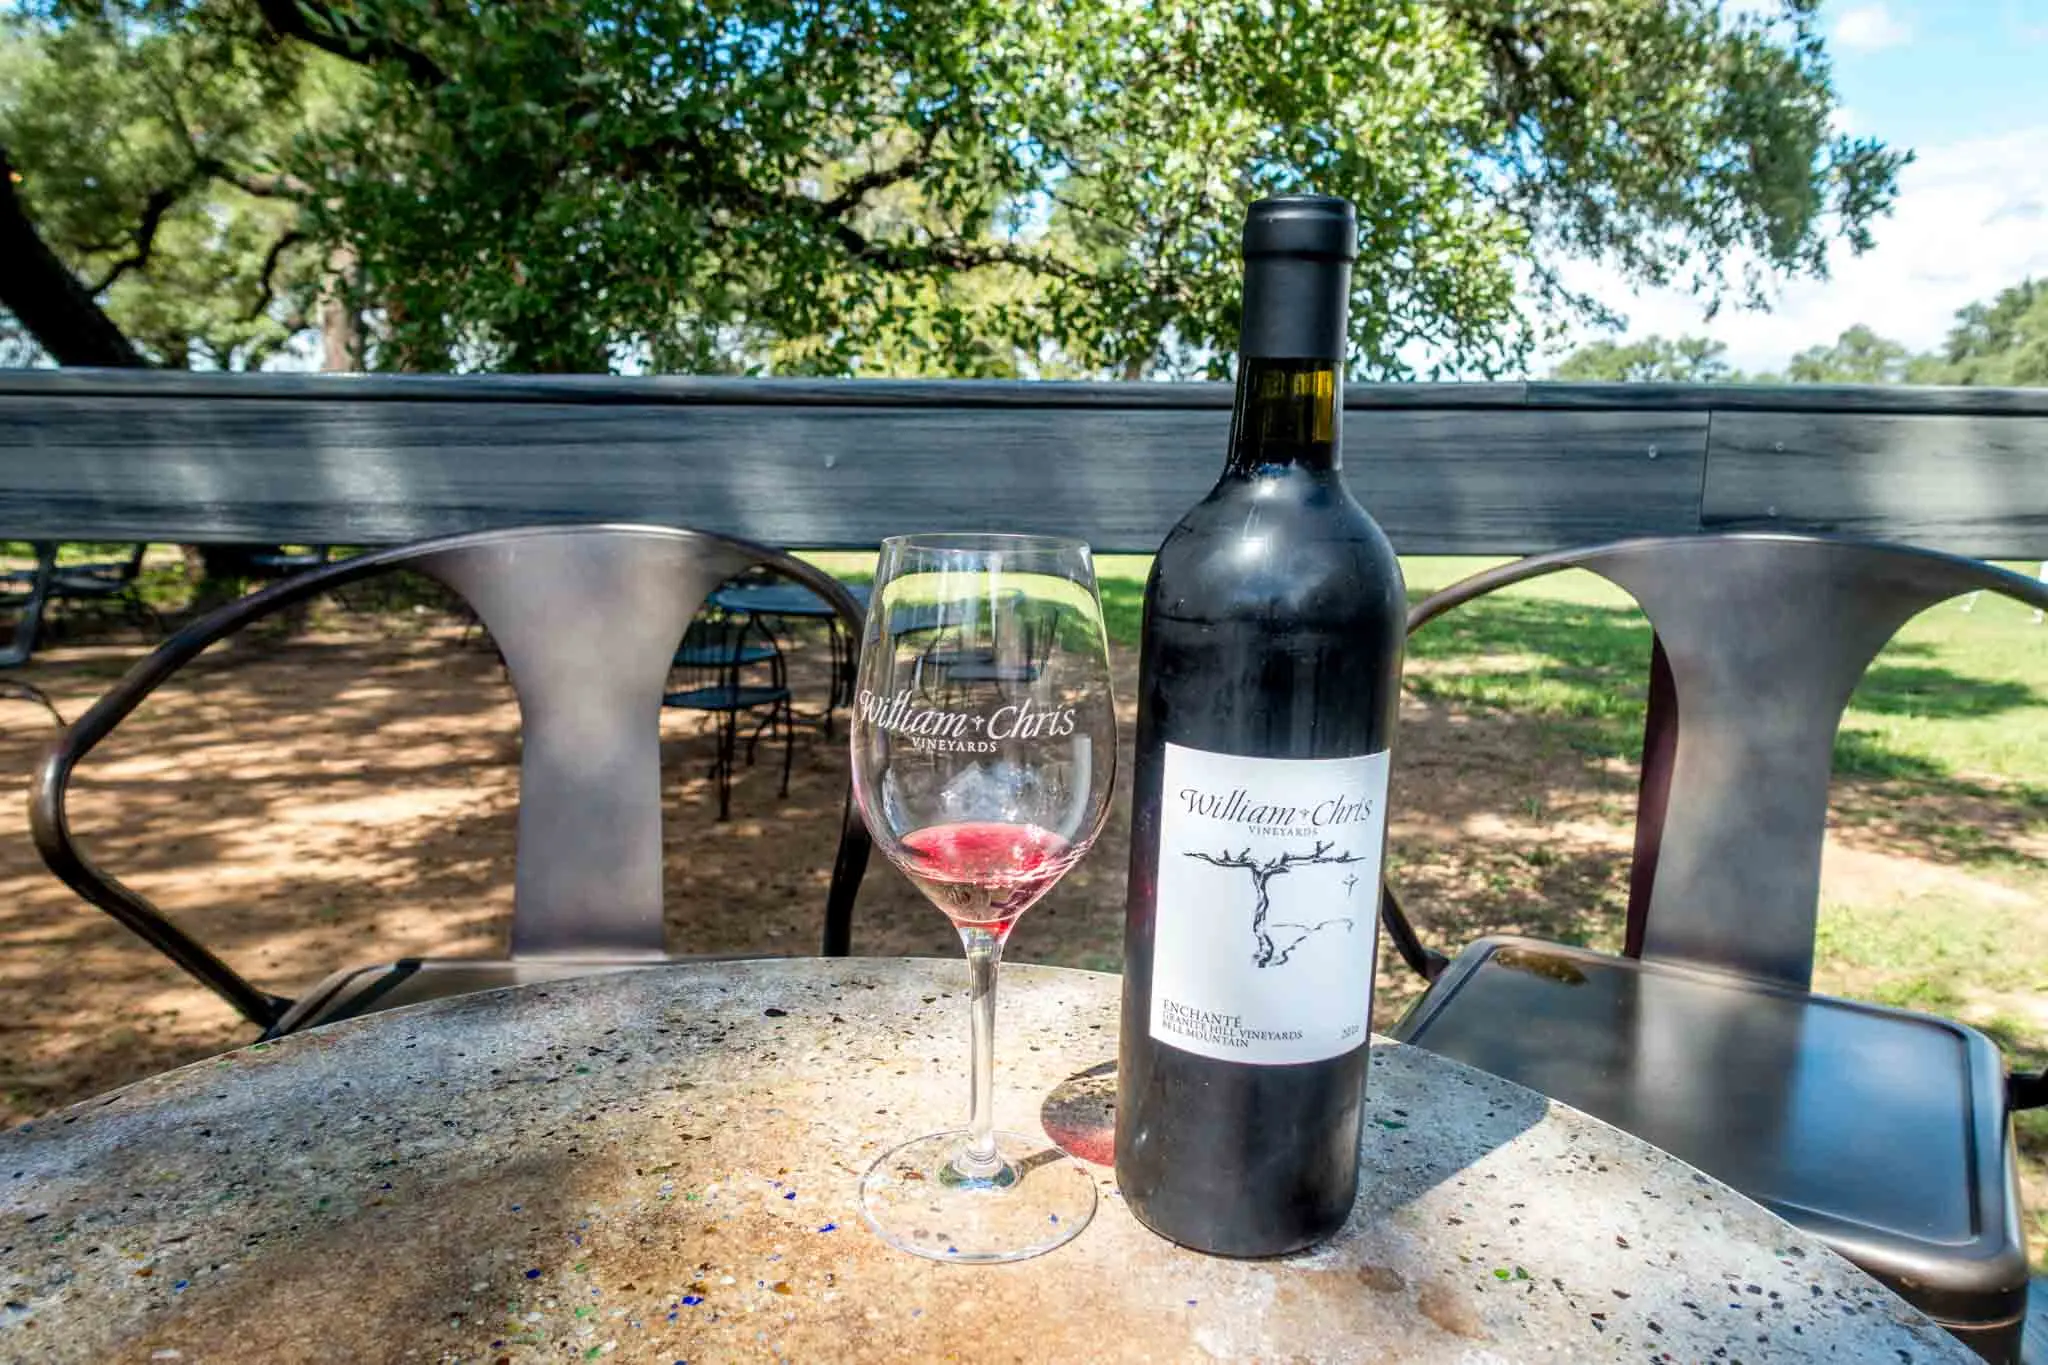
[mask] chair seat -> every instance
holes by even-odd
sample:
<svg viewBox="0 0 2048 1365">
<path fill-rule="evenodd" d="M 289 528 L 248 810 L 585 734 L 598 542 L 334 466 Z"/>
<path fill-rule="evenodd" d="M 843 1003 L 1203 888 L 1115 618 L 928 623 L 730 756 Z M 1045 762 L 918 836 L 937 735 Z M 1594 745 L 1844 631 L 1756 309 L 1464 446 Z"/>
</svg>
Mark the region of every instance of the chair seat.
<svg viewBox="0 0 2048 1365">
<path fill-rule="evenodd" d="M 732 649 L 713 646 L 686 646 L 678 650 L 673 660 L 676 667 L 718 668 L 737 665 L 743 667 L 771 661 L 779 657 L 780 651 L 771 644 L 750 644 L 739 649 L 736 656 Z"/>
<path fill-rule="evenodd" d="M 1025 684 L 1037 680 L 1041 670 L 1035 665 L 1024 663 L 1007 664 L 990 661 L 976 661 L 956 665 L 947 669 L 946 674 L 950 681 L 962 683 L 992 682 Z"/>
<path fill-rule="evenodd" d="M 82 565 L 81 569 L 65 569 L 54 573 L 51 581 L 52 591 L 62 596 L 75 598 L 110 597 L 126 594 L 134 589 L 133 581 L 121 579 L 88 570 Z"/>
<path fill-rule="evenodd" d="M 282 576 L 321 567 L 330 561 L 325 555 L 311 552 L 300 553 L 282 552 L 258 552 L 247 556 L 246 564 L 253 569 Z"/>
<path fill-rule="evenodd" d="M 742 960 L 763 954 L 684 957 L 655 955 L 610 957 L 531 956 L 513 959 L 412 958 L 336 971 L 305 993 L 264 1037 L 272 1038 L 355 1017 L 424 1002 L 497 989 L 689 962 Z"/>
<path fill-rule="evenodd" d="M 1994 1045 L 1975 1030 L 1936 1017 L 1811 994 L 1719 972 L 1611 956 L 1530 939 L 1486 938 L 1466 948 L 1395 1029 L 1393 1036 L 1528 1086 L 1635 1134 L 1725 1182 L 1807 1230 L 1994 1359 L 2006 1357 L 1984 1345 L 2007 1332 L 2015 1343 L 2027 1291 L 2027 1262 L 2019 1232 L 2016 1158 L 2004 1109 L 2004 1066 Z"/>
<path fill-rule="evenodd" d="M 710 685 L 664 694 L 662 704 L 668 707 L 711 711 L 748 710 L 778 704 L 792 696 L 787 688 L 764 685 L 750 685 L 735 687 L 720 685 Z"/>
</svg>

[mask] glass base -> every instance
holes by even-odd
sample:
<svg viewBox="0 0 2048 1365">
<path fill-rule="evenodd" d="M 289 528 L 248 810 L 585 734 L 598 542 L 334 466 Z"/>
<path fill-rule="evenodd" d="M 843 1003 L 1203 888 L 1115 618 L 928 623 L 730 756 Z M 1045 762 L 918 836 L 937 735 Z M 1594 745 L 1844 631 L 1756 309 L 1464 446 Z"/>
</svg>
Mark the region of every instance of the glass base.
<svg viewBox="0 0 2048 1365">
<path fill-rule="evenodd" d="M 877 1234 L 895 1248 L 935 1260 L 985 1264 L 1026 1259 L 1055 1249 L 1079 1234 L 1094 1214 L 1098 1195 L 1093 1175 L 1046 1141 L 1007 1131 L 996 1131 L 997 1161 L 986 1174 L 962 1172 L 953 1163 L 969 1137 L 965 1129 L 956 1129 L 915 1139 L 882 1155 L 862 1178 L 859 1203 L 865 1219 Z"/>
</svg>

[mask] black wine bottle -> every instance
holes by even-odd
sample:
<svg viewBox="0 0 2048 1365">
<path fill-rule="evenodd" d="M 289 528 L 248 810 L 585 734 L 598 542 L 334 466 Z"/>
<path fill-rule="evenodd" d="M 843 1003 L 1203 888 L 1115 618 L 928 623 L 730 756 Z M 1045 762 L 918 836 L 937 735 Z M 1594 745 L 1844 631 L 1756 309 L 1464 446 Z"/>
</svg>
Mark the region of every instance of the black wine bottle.
<svg viewBox="0 0 2048 1365">
<path fill-rule="evenodd" d="M 1253 204 L 1245 227 L 1243 324 L 1229 457 L 1219 483 L 1172 531 L 1156 556 L 1145 599 L 1116 1132 L 1116 1171 L 1124 1200 L 1146 1226 L 1190 1248 L 1233 1256 L 1281 1255 L 1316 1243 L 1340 1229 L 1356 1198 L 1388 767 L 1404 636 L 1405 590 L 1390 543 L 1345 486 L 1339 453 L 1349 274 L 1357 243 L 1353 207 L 1343 199 L 1294 195 Z"/>
</svg>

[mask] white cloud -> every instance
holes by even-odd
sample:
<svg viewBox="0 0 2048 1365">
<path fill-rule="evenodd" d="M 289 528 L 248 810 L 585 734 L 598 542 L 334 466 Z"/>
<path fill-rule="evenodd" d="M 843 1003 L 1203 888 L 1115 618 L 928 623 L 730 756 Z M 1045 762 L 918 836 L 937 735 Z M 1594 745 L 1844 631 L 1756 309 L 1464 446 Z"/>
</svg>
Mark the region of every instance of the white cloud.
<svg viewBox="0 0 2048 1365">
<path fill-rule="evenodd" d="M 2048 164 L 2039 154 L 2048 143 L 2048 125 L 1922 150 L 1916 162 L 1902 171 L 1896 212 L 1874 225 L 1875 247 L 1859 258 L 1837 249 L 1830 279 L 1796 281 L 1781 288 L 1769 313 L 1725 310 L 1709 322 L 1698 299 L 1672 288 L 1636 293 L 1611 271 L 1585 264 L 1567 269 L 1566 282 L 1593 294 L 1628 317 L 1626 336 L 1704 334 L 1727 344 L 1729 362 L 1743 371 L 1781 370 L 1791 353 L 1831 341 L 1858 321 L 1918 352 L 1935 348 L 1947 334 L 1956 310 L 2030 277 L 2048 277 Z M 1535 372 L 1547 372 L 1548 362 L 1538 360 Z"/>
<path fill-rule="evenodd" d="M 1881 0 L 1877 3 L 1856 5 L 1842 11 L 1832 28 L 1831 41 L 1835 46 L 1848 51 L 1870 52 L 1901 45 L 1911 38 L 1911 30 L 1905 23 L 1892 14 L 1887 5 Z"/>
</svg>

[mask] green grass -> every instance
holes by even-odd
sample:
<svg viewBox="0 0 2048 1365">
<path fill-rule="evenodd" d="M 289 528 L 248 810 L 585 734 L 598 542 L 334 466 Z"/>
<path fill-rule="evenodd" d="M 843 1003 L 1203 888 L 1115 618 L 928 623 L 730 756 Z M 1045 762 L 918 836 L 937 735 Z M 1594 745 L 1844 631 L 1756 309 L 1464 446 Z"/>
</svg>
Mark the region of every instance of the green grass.
<svg viewBox="0 0 2048 1365">
<path fill-rule="evenodd" d="M 845 581 L 855 583 L 867 583 L 872 581 L 878 556 L 876 551 L 804 551 L 798 557 L 819 567 Z"/>
<path fill-rule="evenodd" d="M 1104 555 L 1096 558 L 1098 585 L 1108 637 L 1115 643 L 1135 647 L 1140 632 L 1144 583 L 1151 564 L 1151 556 L 1129 555 Z M 872 581 L 876 560 L 874 552 L 854 551 L 805 551 L 801 557 L 848 582 L 863 583 Z"/>
<path fill-rule="evenodd" d="M 2048 819 L 2048 626 L 2035 626 L 2026 607 L 1987 595 L 1966 613 L 1955 603 L 1941 604 L 1911 621 L 1878 657 L 1851 699 L 1836 746 L 1835 767 L 1839 776 L 1897 781 L 1907 789 L 2006 801 Z M 1465 606 L 1426 627 L 1410 640 L 1410 692 L 1422 699 L 1507 711 L 1556 723 L 1572 747 L 1600 756 L 1639 759 L 1650 629 L 1627 595 L 1593 574 L 1572 571 L 1513 588 Z M 1128 646 L 1137 644 L 1149 556 L 1107 554 L 1097 559 L 1099 593 L 1110 640 Z M 1498 561 L 1413 556 L 1403 561 L 1411 602 Z M 1969 820 L 1921 830 L 1951 850 L 1996 860 L 1998 841 Z M 871 579 L 875 556 L 865 552 L 819 552 L 805 557 L 850 581 Z"/>
<path fill-rule="evenodd" d="M 1956 783 L 1980 796 L 2013 784 L 2021 801 L 2048 809 L 2048 626 L 2034 627 L 2028 608 L 1986 596 L 1969 613 L 1945 603 L 1911 621 L 1877 659 L 1852 698 L 1835 751 L 1836 771 L 1845 776 Z M 1420 698 L 1507 710 L 1565 724 L 1573 746 L 1605 756 L 1638 759 L 1650 630 L 1628 595 L 1595 575 L 1573 571 L 1504 591 L 1440 618 L 1411 639 L 1411 691 Z M 1103 555 L 1096 561 L 1107 634 L 1118 644 L 1137 644 L 1149 555 Z M 1411 602 L 1500 560 L 1411 556 L 1403 561 Z M 855 582 L 872 578 L 874 555 L 866 552 L 823 552 L 805 557 Z M 1966 826 L 1949 831 L 1953 842 L 1966 843 L 1977 836 Z"/>
<path fill-rule="evenodd" d="M 1966 613 L 1955 602 L 1939 605 L 1911 621 L 1878 657 L 1851 699 L 1836 746 L 1835 769 L 1841 775 L 1921 781 L 1960 781 L 1978 795 L 2015 783 L 2021 800 L 2042 805 L 2048 777 L 2048 629 L 2034 626 L 2029 608 L 1987 595 Z M 1650 629 L 1627 595 L 1595 575 L 1574 571 L 1521 586 L 1465 606 L 1426 627 L 1410 641 L 1411 658 L 1454 666 L 1418 679 L 1417 694 L 1579 723 L 1580 737 L 1622 758 L 1637 759 Z M 1413 557 L 1403 562 L 1412 602 L 1496 561 Z"/>
<path fill-rule="evenodd" d="M 2034 941 L 2042 910 L 2039 903 L 1992 903 L 1983 895 L 1971 896 L 1939 888 L 1922 892 L 1849 900 L 1831 896 L 1823 902 L 1816 955 L 1850 980 L 1866 984 L 1857 994 L 1886 1003 L 1953 1014 L 1975 993 L 2036 992 L 2048 986 L 2048 946 Z"/>
</svg>

